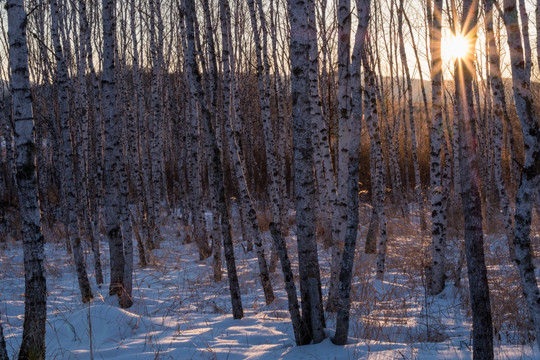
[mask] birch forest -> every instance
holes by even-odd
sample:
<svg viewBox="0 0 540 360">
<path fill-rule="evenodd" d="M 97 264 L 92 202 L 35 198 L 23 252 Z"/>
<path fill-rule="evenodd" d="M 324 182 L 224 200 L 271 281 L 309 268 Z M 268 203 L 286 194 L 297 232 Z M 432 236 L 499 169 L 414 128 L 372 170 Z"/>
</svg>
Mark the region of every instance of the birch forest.
<svg viewBox="0 0 540 360">
<path fill-rule="evenodd" d="M 0 21 L 0 359 L 540 359 L 540 120 L 540 0 L 1 0 Z"/>
</svg>

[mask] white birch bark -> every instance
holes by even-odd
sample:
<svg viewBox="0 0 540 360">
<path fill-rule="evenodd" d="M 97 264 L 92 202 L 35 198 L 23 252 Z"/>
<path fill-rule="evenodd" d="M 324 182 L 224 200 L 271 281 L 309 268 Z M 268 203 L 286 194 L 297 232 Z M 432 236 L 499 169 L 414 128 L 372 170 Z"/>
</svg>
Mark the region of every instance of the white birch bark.
<svg viewBox="0 0 540 360">
<path fill-rule="evenodd" d="M 345 228 L 347 217 L 347 197 L 348 157 L 349 145 L 351 134 L 350 113 L 351 109 L 350 98 L 350 86 L 349 82 L 350 72 L 350 45 L 351 19 L 350 0 L 339 0 L 337 10 L 338 32 L 338 111 L 339 131 L 336 187 L 337 191 L 334 209 L 336 216 L 333 220 L 333 242 L 331 258 L 331 273 L 330 278 L 328 299 L 326 307 L 326 311 L 336 311 L 338 306 L 338 288 L 345 233 Z"/>
<path fill-rule="evenodd" d="M 376 265 L 376 273 L 377 279 L 382 280 L 384 276 L 385 269 L 387 241 L 386 224 L 386 219 L 384 205 L 384 190 L 385 186 L 384 165 L 383 156 L 377 110 L 375 82 L 375 75 L 368 61 L 366 51 L 364 51 L 362 62 L 364 70 L 364 114 L 371 142 L 371 152 L 374 159 L 375 166 L 370 170 L 375 172 L 375 182 L 373 189 L 374 206 L 377 213 L 379 225 L 379 230 Z"/>
<path fill-rule="evenodd" d="M 86 1 L 80 1 L 77 8 L 78 18 L 74 16 L 75 28 L 78 20 L 79 34 L 77 67 L 79 88 L 77 94 L 77 104 L 81 119 L 81 133 L 78 158 L 83 160 L 83 164 L 79 168 L 79 182 L 81 190 L 79 222 L 83 224 L 84 236 L 89 239 L 93 255 L 93 266 L 97 284 L 103 284 L 103 278 L 98 238 L 96 238 L 93 228 L 92 217 L 91 181 L 92 177 L 91 172 L 90 138 L 91 124 L 90 120 L 92 104 L 92 96 L 88 93 L 87 82 L 88 58 L 90 56 L 87 42 L 88 32 L 89 32 L 86 13 Z"/>
<path fill-rule="evenodd" d="M 6 7 L 8 19 L 9 62 L 10 66 L 12 103 L 13 108 L 12 115 L 14 126 L 16 157 L 16 177 L 20 211 L 20 216 L 23 246 L 25 281 L 25 304 L 22 341 L 19 353 L 19 359 L 34 357 L 38 359 L 45 359 L 46 292 L 46 280 L 44 276 L 44 241 L 41 228 L 41 218 L 39 206 L 35 159 L 34 124 L 28 67 L 28 51 L 26 35 L 26 15 L 22 0 L 7 0 Z"/>
<path fill-rule="evenodd" d="M 209 257 L 212 252 L 208 242 L 204 212 L 201 201 L 202 195 L 201 175 L 198 161 L 199 147 L 198 123 L 197 118 L 197 102 L 196 95 L 193 91 L 189 91 L 187 107 L 186 140 L 186 145 L 188 156 L 188 164 L 187 168 L 189 201 L 191 214 L 193 236 L 199 252 L 199 259 L 203 260 Z M 182 44 L 184 55 L 184 68 L 187 69 L 189 65 L 187 61 L 188 46 L 186 36 L 182 36 Z M 185 71 L 185 83 L 190 86 L 190 79 L 189 71 Z M 180 21 L 180 30 L 181 34 L 186 34 L 184 21 Z"/>
<path fill-rule="evenodd" d="M 136 197 L 138 200 L 134 210 L 135 216 L 132 217 L 134 226 L 136 218 L 138 221 L 138 243 L 138 248 L 140 263 L 143 267 L 147 265 L 146 253 L 146 249 L 153 249 L 153 242 L 150 238 L 150 232 L 148 220 L 148 209 L 147 200 L 143 189 L 142 154 L 142 137 L 140 133 L 140 125 L 144 120 L 144 115 L 142 105 L 143 93 L 139 62 L 139 53 L 138 38 L 136 29 L 135 0 L 130 0 L 130 30 L 133 47 L 132 65 L 133 79 L 135 91 L 133 95 L 133 102 L 132 111 L 134 123 L 129 125 L 130 140 L 129 143 L 132 168 L 132 174 L 135 190 Z"/>
<path fill-rule="evenodd" d="M 282 235 L 282 230 L 283 224 L 281 223 L 282 215 L 279 179 L 280 176 L 278 163 L 275 154 L 275 144 L 271 126 L 271 122 L 269 102 L 269 92 L 265 78 L 265 70 L 263 64 L 262 46 L 257 21 L 254 0 L 249 0 L 248 4 L 250 15 L 252 32 L 253 31 L 257 61 L 257 73 L 259 93 L 259 104 L 261 109 L 267 166 L 268 176 L 268 192 L 271 204 L 272 217 L 272 221 L 270 225 L 271 234 L 273 239 L 275 250 L 279 257 L 285 281 L 285 285 L 296 344 L 301 345 L 311 342 L 311 340 L 306 327 L 300 314 L 299 306 L 296 292 L 296 288 L 286 245 Z"/>
<path fill-rule="evenodd" d="M 311 108 L 312 138 L 314 154 L 314 163 L 317 185 L 317 232 L 323 236 L 322 240 L 325 247 L 332 245 L 332 206 L 335 201 L 335 184 L 331 164 L 328 143 L 328 135 L 322 111 L 322 103 L 319 91 L 319 59 L 317 34 L 310 33 L 310 38 L 309 71 Z M 312 14 L 308 14 L 312 23 L 316 24 L 315 8 L 313 8 Z M 326 87 L 323 83 L 321 88 Z"/>
<path fill-rule="evenodd" d="M 308 30 L 308 44 L 309 48 L 308 61 L 308 70 L 307 74 L 309 82 L 310 120 L 309 124 L 311 131 L 311 145 L 315 148 L 313 160 L 313 168 L 316 176 L 318 172 L 323 172 L 325 176 L 321 176 L 317 179 L 324 195 L 323 198 L 323 221 L 324 231 L 329 244 L 327 245 L 332 245 L 332 238 L 331 234 L 332 222 L 332 204 L 330 200 L 335 200 L 335 185 L 330 162 L 330 156 L 328 147 L 326 127 L 322 115 L 321 101 L 319 95 L 318 68 L 319 70 L 318 43 L 318 37 L 316 27 L 316 18 L 314 1 L 307 2 Z M 317 152 L 322 157 L 320 165 L 323 165 L 323 161 L 327 160 L 327 168 L 321 167 L 317 167 Z M 319 301 L 322 303 L 322 294 L 320 280 L 320 275 L 317 275 L 318 287 L 320 297 Z M 320 314 L 322 326 L 325 326 L 324 314 L 321 310 Z M 321 132 L 316 131 L 317 127 L 321 129 Z M 323 151 L 327 151 L 323 156 Z"/>
<path fill-rule="evenodd" d="M 445 287 L 445 264 L 446 228 L 444 225 L 444 220 L 445 214 L 444 210 L 441 163 L 441 147 L 443 139 L 442 108 L 443 102 L 442 93 L 443 89 L 442 60 L 441 56 L 442 40 L 441 30 L 442 24 L 442 8 L 443 4 L 442 0 L 436 0 L 433 4 L 433 8 L 430 31 L 431 75 L 432 97 L 432 115 L 430 133 L 430 187 L 431 215 L 432 225 L 431 232 L 432 238 L 431 251 L 432 255 L 431 274 L 431 280 L 428 286 L 429 292 L 432 296 L 441 293 Z"/>
<path fill-rule="evenodd" d="M 218 85 L 218 72 L 214 41 L 213 28 L 208 0 L 202 0 L 202 5 L 205 22 L 205 28 L 206 52 L 208 55 L 208 74 L 207 93 L 206 95 L 213 125 L 216 133 L 216 139 L 218 148 L 222 149 L 221 142 L 221 137 L 218 130 L 221 126 L 221 111 L 217 111 Z M 211 202 L 213 217 L 211 236 L 212 243 L 214 280 L 221 281 L 221 267 L 222 261 L 221 257 L 222 245 L 218 219 L 219 215 L 218 205 L 213 197 Z M 213 144 L 205 140 L 206 154 L 211 154 Z M 208 167 L 211 168 L 211 157 L 207 155 Z"/>
<path fill-rule="evenodd" d="M 52 24 L 51 30 L 56 60 L 56 82 L 58 86 L 58 95 L 60 103 L 60 108 L 59 112 L 62 138 L 62 160 L 63 166 L 61 191 L 64 198 L 64 205 L 67 207 L 64 214 L 68 217 L 64 221 L 67 227 L 66 232 L 71 244 L 78 282 L 83 302 L 90 301 L 93 297 L 86 271 L 86 265 L 81 244 L 80 230 L 78 224 L 76 211 L 79 205 L 77 199 L 75 187 L 78 183 L 76 165 L 75 165 L 69 120 L 68 77 L 64 53 L 67 49 L 62 49 L 59 36 L 59 10 L 56 0 L 50 0 Z"/>
<path fill-rule="evenodd" d="M 302 318 L 314 343 L 319 343 L 324 339 L 323 322 L 324 317 L 322 303 L 320 296 L 320 278 L 315 229 L 315 194 L 316 190 L 313 163 L 313 148 L 311 140 L 311 116 L 313 104 L 310 97 L 310 47 L 312 43 L 309 37 L 316 38 L 315 21 L 309 22 L 309 8 L 313 6 L 313 1 L 290 0 L 289 14 L 291 26 L 290 52 L 291 56 L 291 92 L 293 108 L 293 139 L 296 211 L 298 254 L 302 308 Z"/>
<path fill-rule="evenodd" d="M 131 275 L 125 274 L 126 270 L 131 271 L 129 265 L 133 259 L 125 259 L 125 252 L 128 248 L 124 242 L 130 241 L 129 234 L 123 233 L 129 222 L 129 215 L 127 207 L 127 199 L 128 193 L 126 171 L 122 151 L 122 144 L 120 124 L 116 108 L 115 62 L 115 37 L 116 29 L 115 0 L 103 0 L 103 58 L 102 89 L 103 114 L 105 125 L 105 167 L 104 186 L 105 192 L 104 203 L 106 230 L 109 241 L 110 255 L 110 278 L 109 295 L 119 295 L 119 303 L 122 308 L 129 308 L 133 303 L 132 296 L 130 292 L 132 285 L 125 283 L 125 279 L 129 279 Z"/>
<path fill-rule="evenodd" d="M 422 187 L 420 175 L 420 171 L 418 157 L 418 143 L 416 137 L 416 132 L 414 118 L 413 95 L 413 91 L 410 73 L 405 48 L 403 33 L 403 0 L 400 0 L 400 4 L 398 10 L 398 25 L 399 51 L 401 60 L 405 73 L 407 101 L 409 112 L 409 123 L 411 135 L 410 136 L 412 148 L 412 157 L 415 182 L 415 191 L 416 199 L 419 209 L 419 213 L 421 230 L 424 231 L 427 227 L 425 216 L 424 198 L 422 192 Z"/>
<path fill-rule="evenodd" d="M 148 130 L 149 162 L 150 173 L 149 178 L 151 183 L 148 197 L 150 232 L 154 246 L 159 246 L 160 239 L 159 228 L 156 224 L 159 215 L 161 202 L 165 194 L 163 186 L 164 181 L 163 146 L 162 123 L 163 123 L 162 108 L 160 101 L 161 91 L 160 92 L 162 64 L 161 54 L 162 50 L 159 45 L 155 35 L 158 31 L 156 23 L 156 13 L 160 14 L 160 0 L 149 0 L 149 7 L 150 14 L 149 19 L 150 24 L 149 37 L 150 50 L 152 61 L 151 98 L 147 132 Z"/>
<path fill-rule="evenodd" d="M 503 218 L 503 223 L 508 243 L 510 258 L 514 261 L 515 255 L 513 232 L 514 228 L 509 198 L 504 181 L 503 170 L 502 150 L 503 140 L 503 122 L 505 103 L 504 85 L 502 81 L 500 66 L 500 59 L 494 34 L 493 15 L 493 0 L 484 0 L 485 20 L 487 43 L 487 54 L 489 66 L 489 78 L 493 109 L 493 144 L 495 180 L 499 196 L 499 203 Z"/>
<path fill-rule="evenodd" d="M 88 17 L 85 10 L 80 12 L 80 18 L 81 26 L 86 26 L 85 37 L 86 49 L 88 58 L 87 62 L 90 74 L 92 89 L 87 100 L 87 107 L 89 115 L 89 155 L 88 164 L 90 177 L 89 182 L 90 217 L 95 241 L 95 245 L 93 249 L 94 259 L 94 263 L 96 271 L 96 282 L 100 284 L 104 283 L 100 256 L 99 243 L 101 236 L 100 228 L 103 221 L 101 214 L 103 199 L 103 119 L 101 109 L 101 96 L 99 82 L 93 59 L 92 34 L 92 24 L 88 22 L 88 18 L 92 19 L 94 8 L 90 5 Z M 81 5 L 87 3 L 81 1 Z"/>
<path fill-rule="evenodd" d="M 335 336 L 333 340 L 335 344 L 346 344 L 348 335 L 350 310 L 350 295 L 358 229 L 358 192 L 359 162 L 363 107 L 362 102 L 361 75 L 361 60 L 367 31 L 370 12 L 370 0 L 356 0 L 358 22 L 351 64 L 352 113 L 351 130 L 351 140 L 349 146 L 347 224 L 342 265 L 340 273 L 340 286 L 339 290 L 340 304 L 338 311 Z"/>
<path fill-rule="evenodd" d="M 240 194 L 240 201 L 247 234 L 254 239 L 259 268 L 260 280 L 265 296 L 265 300 L 267 305 L 273 302 L 275 298 L 269 274 L 269 270 L 265 256 L 261 233 L 257 219 L 253 201 L 246 182 L 238 144 L 235 140 L 232 128 L 232 118 L 240 111 L 239 107 L 237 86 L 235 76 L 235 70 L 234 57 L 231 56 L 231 41 L 230 36 L 231 32 L 230 15 L 230 10 L 228 0 L 220 0 L 220 11 L 222 38 L 222 56 L 224 76 L 223 89 L 224 98 L 223 103 L 223 110 L 228 147 L 235 176 L 237 180 Z"/>
<path fill-rule="evenodd" d="M 187 59 L 191 92 L 196 93 L 201 111 L 204 130 L 207 143 L 211 144 L 211 153 L 207 154 L 210 159 L 210 165 L 209 174 L 212 200 L 216 203 L 219 211 L 221 230 L 221 235 L 223 238 L 223 243 L 229 281 L 229 287 L 231 298 L 233 318 L 240 319 L 243 317 L 243 312 L 240 289 L 237 274 L 231 233 L 231 229 L 224 189 L 220 152 L 216 141 L 215 134 L 212 123 L 212 117 L 205 99 L 201 81 L 201 77 L 195 55 L 195 37 L 194 30 L 195 6 L 193 0 L 185 0 L 184 7 L 186 21 L 187 49 Z M 212 221 L 218 221 L 217 218 Z"/>
<path fill-rule="evenodd" d="M 533 96 L 530 86 L 530 70 L 528 66 L 531 58 L 527 59 L 528 48 L 523 49 L 521 33 L 527 29 L 521 29 L 517 20 L 517 8 L 515 0 L 504 0 L 504 20 L 507 32 L 512 72 L 514 98 L 517 112 L 522 128 L 525 152 L 525 161 L 523 165 L 521 180 L 516 197 L 514 240 L 517 266 L 520 272 L 521 281 L 534 327 L 537 343 L 540 349 L 540 293 L 537 282 L 532 261 L 532 252 L 530 238 L 530 230 L 532 215 L 532 207 L 535 195 L 538 191 L 540 174 L 540 127 L 533 109 Z"/>
</svg>

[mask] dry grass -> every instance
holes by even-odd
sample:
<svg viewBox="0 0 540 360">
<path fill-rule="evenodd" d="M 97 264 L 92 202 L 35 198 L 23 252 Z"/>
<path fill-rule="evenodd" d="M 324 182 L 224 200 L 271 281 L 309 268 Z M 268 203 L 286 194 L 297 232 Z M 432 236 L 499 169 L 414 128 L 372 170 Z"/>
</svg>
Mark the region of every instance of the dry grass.
<svg viewBox="0 0 540 360">
<path fill-rule="evenodd" d="M 461 310 L 470 319 L 471 315 L 466 266 L 466 261 L 459 261 L 463 244 L 463 220 L 459 209 L 453 208 L 449 215 L 447 251 L 447 275 L 451 276 L 446 283 L 450 288 L 457 273 L 462 279 L 456 286 L 454 292 L 436 297 L 426 296 L 426 278 L 425 269 L 430 260 L 430 234 L 429 230 L 422 236 L 419 227 L 396 211 L 387 212 L 388 249 L 386 265 L 385 285 L 381 288 L 374 279 L 375 256 L 364 255 L 362 251 L 365 234 L 360 234 L 353 278 L 353 304 L 351 310 L 351 326 L 355 337 L 383 341 L 436 342 L 448 339 L 449 330 L 445 324 L 445 319 L 450 313 L 459 314 Z M 491 229 L 485 233 L 486 258 L 490 288 L 494 334 L 498 343 L 519 344 L 527 344 L 534 340 L 534 336 L 522 290 L 518 272 L 510 262 L 499 219 L 492 219 L 498 229 Z M 536 214 L 534 214 L 531 239 L 536 250 L 540 250 L 540 225 Z M 370 212 L 364 209 L 361 213 L 360 223 L 366 228 L 369 224 Z"/>
<path fill-rule="evenodd" d="M 272 216 L 270 208 L 266 207 L 257 207 L 256 211 L 257 215 L 257 218 L 260 230 L 263 232 L 269 231 L 269 225 L 272 221 Z"/>
</svg>

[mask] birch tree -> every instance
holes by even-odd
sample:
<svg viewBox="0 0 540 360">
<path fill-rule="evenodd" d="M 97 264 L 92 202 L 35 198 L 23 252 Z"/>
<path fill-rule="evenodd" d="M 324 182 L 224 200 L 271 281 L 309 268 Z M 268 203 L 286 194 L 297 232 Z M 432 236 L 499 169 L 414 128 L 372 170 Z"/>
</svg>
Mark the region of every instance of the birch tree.
<svg viewBox="0 0 540 360">
<path fill-rule="evenodd" d="M 481 201 L 479 187 L 480 180 L 477 144 L 476 114 L 473 103 L 474 99 L 472 83 L 475 72 L 474 61 L 474 54 L 470 53 L 462 59 L 458 59 L 455 64 L 455 75 L 456 81 L 455 94 L 458 107 L 459 137 L 459 151 L 462 207 L 465 229 L 465 239 L 466 255 L 473 322 L 473 357 L 483 359 L 493 359 L 493 332 L 487 271 L 484 257 Z M 461 31 L 467 38 L 471 49 L 475 48 L 477 36 L 476 27 L 478 8 L 471 0 L 465 0 L 463 4 L 463 16 L 461 20 L 462 27 Z"/>
<path fill-rule="evenodd" d="M 231 53 L 232 44 L 231 39 L 231 24 L 229 3 L 228 0 L 220 0 L 220 14 L 222 38 L 222 57 L 224 77 L 223 86 L 223 110 L 226 135 L 228 142 L 228 146 L 234 173 L 237 179 L 240 195 L 240 202 L 245 221 L 248 235 L 253 237 L 258 261 L 261 284 L 265 295 L 266 304 L 272 303 L 275 299 L 263 245 L 261 231 L 257 219 L 252 197 L 247 186 L 240 147 L 234 136 L 231 117 L 239 116 L 240 111 L 235 71 L 235 60 Z"/>
<path fill-rule="evenodd" d="M 205 99 L 201 81 L 201 77 L 195 55 L 195 36 L 194 32 L 195 14 L 195 6 L 193 0 L 184 0 L 184 6 L 188 52 L 187 53 L 189 77 L 191 92 L 196 94 L 202 114 L 201 113 L 206 140 L 210 144 L 211 153 L 207 154 L 210 158 L 210 167 L 209 172 L 212 201 L 216 204 L 219 212 L 221 231 L 228 274 L 233 316 L 236 320 L 243 318 L 243 312 L 240 289 L 237 274 L 232 240 L 231 229 L 227 205 L 225 198 L 225 191 L 223 181 L 223 172 L 221 162 L 220 151 L 217 144 L 215 132 L 212 122 L 212 116 Z M 212 221 L 218 221 L 217 218 Z"/>
<path fill-rule="evenodd" d="M 347 219 L 347 187 L 348 165 L 348 147 L 350 139 L 350 112 L 351 108 L 350 99 L 350 86 L 349 82 L 350 72 L 350 47 L 351 19 L 350 0 L 339 0 L 337 10 L 338 32 L 338 99 L 339 139 L 338 145 L 337 176 L 336 184 L 337 194 L 334 210 L 336 217 L 333 221 L 333 235 L 334 234 L 331 259 L 331 275 L 329 285 L 329 290 L 326 311 L 336 311 L 338 307 L 338 300 L 339 276 L 340 272 L 345 232 L 345 226 Z"/>
<path fill-rule="evenodd" d="M 271 203 L 272 221 L 269 225 L 275 250 L 279 258 L 285 282 L 285 288 L 288 300 L 288 305 L 294 332 L 296 345 L 304 345 L 310 343 L 312 339 L 303 320 L 301 315 L 296 292 L 296 287 L 286 244 L 282 234 L 282 215 L 280 189 L 279 170 L 278 164 L 275 153 L 275 142 L 272 134 L 268 85 L 266 81 L 266 73 L 265 68 L 268 68 L 268 63 L 263 61 L 263 53 L 261 40 L 256 18 L 255 5 L 253 0 L 249 0 L 248 4 L 251 22 L 251 27 L 253 32 L 257 62 L 257 75 L 259 94 L 259 105 L 261 109 L 261 118 L 262 118 L 268 178 L 268 193 Z"/>
<path fill-rule="evenodd" d="M 358 232 L 358 194 L 359 160 L 363 107 L 362 102 L 361 75 L 360 77 L 362 55 L 367 31 L 370 12 L 370 0 L 357 0 L 356 5 L 358 17 L 358 22 L 351 66 L 352 110 L 351 135 L 349 146 L 347 224 L 342 264 L 340 274 L 340 281 L 339 294 L 340 302 L 337 315 L 336 332 L 333 340 L 334 344 L 342 345 L 346 344 L 348 335 L 350 308 L 350 295 L 356 243 Z"/>
<path fill-rule="evenodd" d="M 298 257 L 300 276 L 300 286 L 302 302 L 302 318 L 314 343 L 319 343 L 324 339 L 323 308 L 320 297 L 320 275 L 315 234 L 315 179 L 313 169 L 313 146 L 311 140 L 310 105 L 310 90 L 309 63 L 310 45 L 309 36 L 302 35 L 315 31 L 315 22 L 309 23 L 308 8 L 314 6 L 312 0 L 291 0 L 290 7 L 291 38 L 290 42 L 291 64 L 291 92 L 293 107 L 294 166 L 298 253 Z"/>
<path fill-rule="evenodd" d="M 93 186 L 92 181 L 94 175 L 92 173 L 92 160 L 93 156 L 91 150 L 93 145 L 90 139 L 92 130 L 92 118 L 94 105 L 92 100 L 94 94 L 89 93 L 87 89 L 87 78 L 86 73 L 88 68 L 92 69 L 94 64 L 88 65 L 92 60 L 92 50 L 90 42 L 90 31 L 86 11 L 87 13 L 86 1 L 80 1 L 78 5 L 79 37 L 80 37 L 78 67 L 80 88 L 79 95 L 81 111 L 83 113 L 84 129 L 85 133 L 82 146 L 85 146 L 85 168 L 86 172 L 82 172 L 79 181 L 84 183 L 86 192 L 85 203 L 80 205 L 85 206 L 85 221 L 87 228 L 85 232 L 89 238 L 94 259 L 94 271 L 97 285 L 103 283 L 103 276 L 101 260 L 98 232 L 95 228 L 93 205 L 95 202 L 91 195 Z"/>
<path fill-rule="evenodd" d="M 103 0 L 102 4 L 103 18 L 103 58 L 102 89 L 103 114 L 105 125 L 105 172 L 104 176 L 105 202 L 105 220 L 110 252 L 110 278 L 109 295 L 119 295 L 119 303 L 122 308 L 129 308 L 133 303 L 131 291 L 132 284 L 124 281 L 131 278 L 132 269 L 130 265 L 133 259 L 126 259 L 126 255 L 133 256 L 128 251 L 125 255 L 124 250 L 129 248 L 129 243 L 132 241 L 125 232 L 128 228 L 129 220 L 129 215 L 127 211 L 127 199 L 128 193 L 126 171 L 122 151 L 121 133 L 120 124 L 116 108 L 115 63 L 115 39 L 116 27 L 115 0 Z"/>
<path fill-rule="evenodd" d="M 25 304 L 22 341 L 19 353 L 19 360 L 32 358 L 45 359 L 46 292 L 46 280 L 44 274 L 44 240 L 41 227 L 41 218 L 39 206 L 35 157 L 34 127 L 28 65 L 28 51 L 26 34 L 27 16 L 24 9 L 22 0 L 8 0 L 6 6 L 8 18 L 9 61 L 11 73 L 11 90 L 13 107 L 12 114 L 14 126 L 16 157 L 16 176 L 22 237 L 25 278 Z"/>
<path fill-rule="evenodd" d="M 384 162 L 381 141 L 381 135 L 378 118 L 376 98 L 376 76 L 369 61 L 367 50 L 363 54 L 362 64 L 364 71 L 364 89 L 363 100 L 365 117 L 370 139 L 371 172 L 372 172 L 374 209 L 377 215 L 378 226 L 379 228 L 378 235 L 376 266 L 376 273 L 377 279 L 382 280 L 384 276 L 386 259 L 387 236 L 386 223 L 386 216 L 384 206 L 384 191 L 385 187 Z"/>
<path fill-rule="evenodd" d="M 431 280 L 428 286 L 430 294 L 435 295 L 440 293 L 444 290 L 445 284 L 445 264 L 446 228 L 444 225 L 444 211 L 441 162 L 441 144 L 443 140 L 442 108 L 443 102 L 442 93 L 443 89 L 442 60 L 441 56 L 442 24 L 442 12 L 443 0 L 434 0 L 432 8 L 429 31 L 430 43 L 431 65 L 432 109 L 432 116 L 430 132 L 430 186 L 431 214 L 432 226 L 431 230 L 432 238 L 431 250 L 432 254 L 431 275 Z"/>
<path fill-rule="evenodd" d="M 503 124 L 506 105 L 504 90 L 504 84 L 502 80 L 500 65 L 500 58 L 495 39 L 493 19 L 493 0 L 484 0 L 484 7 L 486 34 L 487 54 L 489 69 L 489 77 L 488 81 L 490 86 L 492 106 L 493 110 L 493 142 L 494 164 L 494 171 L 496 186 L 498 191 L 500 207 L 502 212 L 503 222 L 511 259 L 515 257 L 513 234 L 512 210 L 510 206 L 509 198 L 504 181 L 503 170 L 502 148 L 503 144 Z"/>
<path fill-rule="evenodd" d="M 533 322 L 537 343 L 540 349 L 540 294 L 532 260 L 532 253 L 530 237 L 533 201 L 539 187 L 540 169 L 540 127 L 534 111 L 533 96 L 530 85 L 530 52 L 528 52 L 526 28 L 521 28 L 518 21 L 516 0 L 504 0 L 504 21 L 506 29 L 511 62 L 513 90 L 517 113 L 521 124 L 523 134 L 525 153 L 525 161 L 522 168 L 521 179 L 515 201 L 515 217 L 514 240 L 516 261 L 530 314 Z"/>
<path fill-rule="evenodd" d="M 409 119 L 409 123 L 411 135 L 410 136 L 412 148 L 412 157 L 415 182 L 415 191 L 416 201 L 418 204 L 421 229 L 423 231 L 427 228 L 425 214 L 424 200 L 422 192 L 422 188 L 418 156 L 418 146 L 414 118 L 413 91 L 410 72 L 405 49 L 404 37 L 403 34 L 404 0 L 400 0 L 398 10 L 398 26 L 399 48 L 399 52 L 402 64 L 405 74 L 407 100 Z"/>
<path fill-rule="evenodd" d="M 76 209 L 78 208 L 78 204 L 75 187 L 78 182 L 75 165 L 69 120 L 68 77 L 67 68 L 64 53 L 67 50 L 62 48 L 59 35 L 59 26 L 60 22 L 58 5 L 56 0 L 50 0 L 52 24 L 51 30 L 56 60 L 56 81 L 58 88 L 58 95 L 60 103 L 60 120 L 63 146 L 62 147 L 63 178 L 62 191 L 66 208 L 64 212 L 67 217 L 64 221 L 67 226 L 67 235 L 71 244 L 79 286 L 83 302 L 89 301 L 93 298 L 86 270 L 86 265 L 81 244 L 80 230 L 78 225 Z"/>
</svg>

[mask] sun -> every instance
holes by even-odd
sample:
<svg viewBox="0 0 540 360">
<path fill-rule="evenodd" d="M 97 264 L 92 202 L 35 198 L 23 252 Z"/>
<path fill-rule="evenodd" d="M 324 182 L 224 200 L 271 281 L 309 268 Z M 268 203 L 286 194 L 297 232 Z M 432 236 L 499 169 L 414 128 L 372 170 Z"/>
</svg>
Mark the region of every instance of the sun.
<svg viewBox="0 0 540 360">
<path fill-rule="evenodd" d="M 469 39 L 461 34 L 454 34 L 456 35 L 451 35 L 442 41 L 442 55 L 443 59 L 447 62 L 453 62 L 456 60 L 461 60 L 467 57 L 470 53 L 470 43 Z"/>
</svg>

